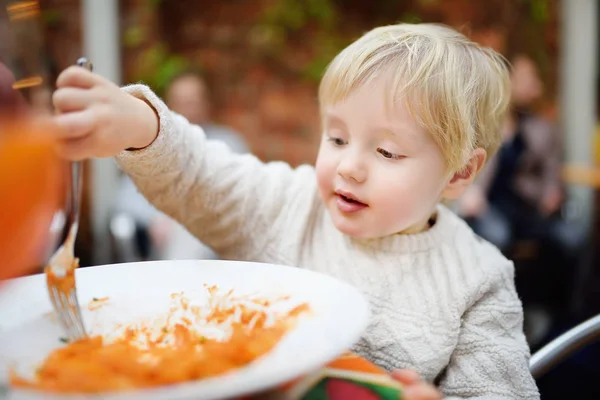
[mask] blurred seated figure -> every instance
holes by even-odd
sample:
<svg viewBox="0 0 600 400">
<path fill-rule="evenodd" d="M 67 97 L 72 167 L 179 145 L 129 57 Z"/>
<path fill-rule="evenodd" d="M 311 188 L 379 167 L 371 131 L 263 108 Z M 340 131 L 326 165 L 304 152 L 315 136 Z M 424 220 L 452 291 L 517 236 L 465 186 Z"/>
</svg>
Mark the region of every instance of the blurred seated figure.
<svg viewBox="0 0 600 400">
<path fill-rule="evenodd" d="M 208 140 L 219 140 L 225 143 L 234 151 L 240 153 L 245 153 L 249 151 L 248 145 L 240 134 L 228 127 L 217 124 L 212 121 L 212 106 L 209 88 L 202 75 L 192 70 L 190 70 L 175 76 L 170 82 L 165 91 L 165 95 L 164 100 L 171 110 L 182 115 L 192 123 L 201 126 L 205 132 Z"/>
<path fill-rule="evenodd" d="M 119 261 L 131 261 L 155 259 L 157 256 L 153 250 L 151 240 L 149 233 L 149 226 L 152 221 L 162 215 L 159 211 L 154 208 L 138 191 L 132 180 L 122 173 L 117 191 L 116 200 L 113 212 L 115 214 L 111 223 L 111 231 L 116 240 L 121 241 L 127 241 L 126 245 L 135 247 L 126 251 L 127 255 L 119 254 L 120 258 L 126 258 Z M 127 229 L 122 232 L 119 221 L 125 220 Z M 121 247 L 122 243 L 117 246 Z"/>
<path fill-rule="evenodd" d="M 463 195 L 458 204 L 459 212 L 478 234 L 498 247 L 509 256 L 511 247 L 517 240 L 533 240 L 539 243 L 541 251 L 554 266 L 547 264 L 538 282 L 552 280 L 548 287 L 559 288 L 559 292 L 554 292 L 557 302 L 566 303 L 573 277 L 580 261 L 580 256 L 586 241 L 585 232 L 578 225 L 565 220 L 561 211 L 564 204 L 565 194 L 560 175 L 563 154 L 562 139 L 556 127 L 531 111 L 532 104 L 541 96 L 543 88 L 536 65 L 530 58 L 522 55 L 513 58 L 511 77 L 512 91 L 511 106 L 502 130 L 503 144 L 495 157 L 490 160 L 475 184 Z"/>
<path fill-rule="evenodd" d="M 140 195 L 134 185 L 128 177 L 123 176 L 117 202 L 116 212 L 129 214 L 135 221 L 136 241 L 142 259 L 214 259 L 218 257 L 211 249 L 199 241 L 182 226 L 167 216 L 159 212 Z M 171 110 L 187 118 L 190 122 L 202 126 L 209 140 L 219 140 L 225 143 L 235 152 L 244 153 L 249 151 L 247 144 L 240 134 L 227 127 L 213 123 L 211 116 L 211 106 L 210 96 L 207 84 L 202 75 L 194 71 L 185 71 L 172 79 L 166 89 L 164 99 Z"/>
<path fill-rule="evenodd" d="M 560 171 L 562 164 L 562 140 L 555 126 L 530 111 L 529 107 L 542 94 L 542 85 L 534 62 L 525 56 L 519 56 L 514 59 L 512 73 L 512 105 L 502 129 L 504 141 L 497 155 L 489 161 L 473 189 L 466 192 L 459 202 L 459 209 L 477 233 L 506 252 L 516 239 L 534 239 L 546 241 L 562 250 L 565 256 L 574 256 L 582 245 L 585 238 L 577 228 L 562 218 L 561 211 L 565 197 Z"/>
</svg>

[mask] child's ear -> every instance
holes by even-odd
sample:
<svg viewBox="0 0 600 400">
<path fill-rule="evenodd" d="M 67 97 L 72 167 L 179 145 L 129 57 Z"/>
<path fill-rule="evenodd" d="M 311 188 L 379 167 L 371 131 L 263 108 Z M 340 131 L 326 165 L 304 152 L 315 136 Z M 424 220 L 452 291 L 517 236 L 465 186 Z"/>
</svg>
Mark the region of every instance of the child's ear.
<svg viewBox="0 0 600 400">
<path fill-rule="evenodd" d="M 469 160 L 465 167 L 452 175 L 450 180 L 442 193 L 442 197 L 453 200 L 458 198 L 473 181 L 485 164 L 487 154 L 485 150 L 481 148 L 478 148 L 473 151 Z"/>
</svg>

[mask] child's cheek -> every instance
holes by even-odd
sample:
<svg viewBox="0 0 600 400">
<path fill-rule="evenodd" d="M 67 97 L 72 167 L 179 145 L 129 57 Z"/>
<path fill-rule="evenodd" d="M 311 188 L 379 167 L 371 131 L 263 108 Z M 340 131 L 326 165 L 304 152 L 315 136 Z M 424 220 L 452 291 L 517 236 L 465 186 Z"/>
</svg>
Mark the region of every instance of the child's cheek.
<svg viewBox="0 0 600 400">
<path fill-rule="evenodd" d="M 323 201 L 327 200 L 327 195 L 333 191 L 332 186 L 332 181 L 329 175 L 330 175 L 321 163 L 317 163 L 316 170 L 316 175 L 319 193 Z"/>
<path fill-rule="evenodd" d="M 326 150 L 321 149 L 318 156 L 316 164 L 316 174 L 317 182 L 320 194 L 323 197 L 333 191 L 334 178 L 336 169 L 335 164 L 333 159 L 328 155 Z"/>
</svg>

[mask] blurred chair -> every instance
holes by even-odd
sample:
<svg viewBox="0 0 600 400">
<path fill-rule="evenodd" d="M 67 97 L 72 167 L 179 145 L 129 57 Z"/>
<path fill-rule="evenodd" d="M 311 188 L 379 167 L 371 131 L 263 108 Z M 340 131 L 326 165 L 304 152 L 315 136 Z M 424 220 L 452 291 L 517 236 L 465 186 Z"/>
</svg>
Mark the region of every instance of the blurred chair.
<svg viewBox="0 0 600 400">
<path fill-rule="evenodd" d="M 586 345 L 600 338 L 600 314 L 577 325 L 550 342 L 533 354 L 530 360 L 530 370 L 534 378 L 539 378 L 566 358 L 572 355 Z"/>
<path fill-rule="evenodd" d="M 134 218 L 126 213 L 122 212 L 116 214 L 111 218 L 109 227 L 112 238 L 115 245 L 116 256 L 118 262 L 134 262 L 142 260 L 136 244 L 135 232 L 136 228 Z"/>
</svg>

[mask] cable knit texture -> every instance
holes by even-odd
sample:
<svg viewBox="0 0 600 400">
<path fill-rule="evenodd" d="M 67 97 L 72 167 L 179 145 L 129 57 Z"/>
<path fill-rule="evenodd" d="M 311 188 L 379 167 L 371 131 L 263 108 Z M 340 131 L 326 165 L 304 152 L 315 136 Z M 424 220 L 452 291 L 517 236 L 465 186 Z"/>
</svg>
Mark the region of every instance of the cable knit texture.
<svg viewBox="0 0 600 400">
<path fill-rule="evenodd" d="M 116 157 L 120 167 L 130 175 L 142 193 L 158 208 L 182 223 L 203 242 L 211 246 L 224 258 L 298 266 L 331 275 L 360 289 L 370 301 L 372 316 L 370 327 L 353 350 L 386 369 L 409 368 L 416 370 L 428 381 L 436 384 L 448 399 L 539 399 L 538 390 L 528 369 L 529 351 L 522 330 L 522 307 L 514 287 L 514 266 L 498 250 L 475 235 L 465 223 L 444 206 L 439 206 L 435 225 L 426 232 L 413 235 L 395 235 L 379 239 L 357 240 L 344 235 L 335 228 L 318 196 L 314 169 L 310 165 L 294 169 L 282 162 L 263 163 L 252 155 L 233 154 L 224 144 L 207 140 L 202 130 L 170 111 L 145 85 L 132 85 L 123 89 L 131 94 L 147 100 L 157 110 L 160 120 L 160 132 L 153 144 L 143 150 L 123 152 Z"/>
</svg>

